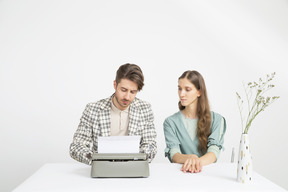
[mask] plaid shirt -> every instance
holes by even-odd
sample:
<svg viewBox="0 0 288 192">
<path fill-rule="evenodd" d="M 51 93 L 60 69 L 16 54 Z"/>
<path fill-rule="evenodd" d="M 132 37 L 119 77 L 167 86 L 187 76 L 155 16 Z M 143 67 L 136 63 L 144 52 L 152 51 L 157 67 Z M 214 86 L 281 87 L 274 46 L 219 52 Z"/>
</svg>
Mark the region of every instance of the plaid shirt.
<svg viewBox="0 0 288 192">
<path fill-rule="evenodd" d="M 77 161 L 85 163 L 90 165 L 91 163 L 93 153 L 97 153 L 98 136 L 107 137 L 105 136 L 110 136 L 110 132 L 111 120 L 110 122 L 111 105 L 113 94 L 111 97 L 101 100 L 97 102 L 87 104 L 79 123 L 78 127 L 74 135 L 73 141 L 70 147 L 70 156 Z M 156 131 L 154 125 L 154 118 L 152 110 L 150 104 L 137 98 L 135 98 L 130 105 L 129 112 L 129 116 L 128 135 L 134 136 L 135 135 L 140 135 L 141 139 L 139 149 L 139 151 L 145 153 L 149 154 L 149 161 L 150 163 L 157 153 L 156 138 Z"/>
</svg>

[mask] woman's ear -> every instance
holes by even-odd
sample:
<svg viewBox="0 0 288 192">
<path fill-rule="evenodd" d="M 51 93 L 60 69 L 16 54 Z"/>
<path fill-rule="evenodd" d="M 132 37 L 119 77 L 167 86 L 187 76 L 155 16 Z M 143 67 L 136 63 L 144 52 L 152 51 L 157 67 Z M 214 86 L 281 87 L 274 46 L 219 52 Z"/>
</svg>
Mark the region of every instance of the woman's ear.
<svg viewBox="0 0 288 192">
<path fill-rule="evenodd" d="M 199 89 L 198 92 L 197 97 L 200 97 L 201 95 L 201 91 Z"/>
</svg>

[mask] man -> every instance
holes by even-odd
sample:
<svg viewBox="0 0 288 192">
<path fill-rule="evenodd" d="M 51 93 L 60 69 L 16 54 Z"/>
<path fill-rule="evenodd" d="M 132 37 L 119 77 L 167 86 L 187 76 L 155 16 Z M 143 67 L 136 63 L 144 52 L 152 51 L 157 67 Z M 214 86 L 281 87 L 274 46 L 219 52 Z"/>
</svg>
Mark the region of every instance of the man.
<svg viewBox="0 0 288 192">
<path fill-rule="evenodd" d="M 90 165 L 91 163 L 93 153 L 97 153 L 97 145 L 99 136 L 105 137 L 110 136 L 138 135 L 141 136 L 140 147 L 139 145 L 140 151 L 149 154 L 149 161 L 150 163 L 157 153 L 156 138 L 156 133 L 154 125 L 154 116 L 150 104 L 135 97 L 140 90 L 141 90 L 144 85 L 144 77 L 142 71 L 138 65 L 128 63 L 119 67 L 116 74 L 116 78 L 114 84 L 115 93 L 110 97 L 94 103 L 89 103 L 86 107 L 84 111 L 70 147 L 70 156 L 76 160 Z"/>
</svg>

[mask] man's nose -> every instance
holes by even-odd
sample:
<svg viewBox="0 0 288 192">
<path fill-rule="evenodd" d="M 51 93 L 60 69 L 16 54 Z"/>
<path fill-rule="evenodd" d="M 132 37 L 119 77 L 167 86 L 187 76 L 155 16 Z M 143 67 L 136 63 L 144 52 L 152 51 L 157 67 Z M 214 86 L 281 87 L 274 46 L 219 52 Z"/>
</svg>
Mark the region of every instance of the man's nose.
<svg viewBox="0 0 288 192">
<path fill-rule="evenodd" d="M 124 99 L 129 100 L 130 94 L 129 92 L 126 92 L 125 96 L 124 94 Z"/>
</svg>

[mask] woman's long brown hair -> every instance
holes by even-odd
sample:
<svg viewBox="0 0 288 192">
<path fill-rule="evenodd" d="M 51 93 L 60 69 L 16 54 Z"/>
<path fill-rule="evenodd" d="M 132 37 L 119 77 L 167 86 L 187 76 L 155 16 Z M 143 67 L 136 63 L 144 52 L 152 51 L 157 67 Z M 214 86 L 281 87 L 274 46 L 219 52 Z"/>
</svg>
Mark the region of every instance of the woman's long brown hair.
<svg viewBox="0 0 288 192">
<path fill-rule="evenodd" d="M 210 127 L 211 129 L 211 118 L 210 109 L 207 92 L 205 83 L 204 79 L 200 73 L 196 71 L 192 71 L 188 70 L 189 71 L 186 71 L 180 76 L 178 80 L 187 78 L 197 89 L 201 93 L 199 97 L 198 96 L 197 109 L 198 122 L 197 127 L 197 137 L 199 141 L 198 151 L 202 154 L 205 154 L 207 151 L 207 144 L 208 136 L 209 136 L 211 132 Z M 182 106 L 180 101 L 179 100 L 178 106 L 180 110 L 186 109 L 185 108 L 185 106 Z"/>
</svg>

